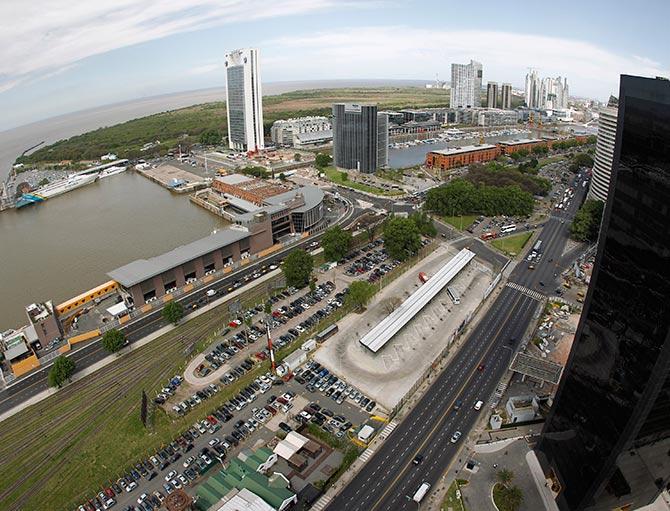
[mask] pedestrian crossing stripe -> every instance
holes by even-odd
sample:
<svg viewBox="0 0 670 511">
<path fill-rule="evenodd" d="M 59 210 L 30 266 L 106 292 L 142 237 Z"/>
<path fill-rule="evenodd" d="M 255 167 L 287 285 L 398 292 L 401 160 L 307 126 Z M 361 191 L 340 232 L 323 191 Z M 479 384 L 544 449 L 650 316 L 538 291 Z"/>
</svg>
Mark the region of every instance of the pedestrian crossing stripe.
<svg viewBox="0 0 670 511">
<path fill-rule="evenodd" d="M 311 507 L 312 511 L 320 511 L 325 508 L 332 499 L 331 495 L 325 494 L 313 505 L 312 509 Z"/>
<path fill-rule="evenodd" d="M 361 461 L 366 461 L 371 457 L 374 452 L 374 450 L 369 448 L 365 450 L 360 456 Z"/>
<path fill-rule="evenodd" d="M 506 286 L 519 291 L 529 297 L 539 301 L 541 301 L 546 297 L 541 293 L 539 292 L 520 285 L 513 282 L 507 282 Z"/>
</svg>

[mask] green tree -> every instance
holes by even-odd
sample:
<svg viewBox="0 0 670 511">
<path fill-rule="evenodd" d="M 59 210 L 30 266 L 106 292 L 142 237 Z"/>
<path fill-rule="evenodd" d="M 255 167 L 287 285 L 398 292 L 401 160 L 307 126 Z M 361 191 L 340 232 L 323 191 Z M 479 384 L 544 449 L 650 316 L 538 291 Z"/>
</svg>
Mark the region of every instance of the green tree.
<svg viewBox="0 0 670 511">
<path fill-rule="evenodd" d="M 496 477 L 499 482 L 503 485 L 505 486 L 510 483 L 513 479 L 514 475 L 513 471 L 506 469 L 501 469 L 496 473 Z"/>
<path fill-rule="evenodd" d="M 345 298 L 345 302 L 354 309 L 363 309 L 369 302 L 375 293 L 375 286 L 366 281 L 353 281 L 349 287 L 349 292 Z"/>
<path fill-rule="evenodd" d="M 246 166 L 238 171 L 243 174 L 262 179 L 268 178 L 269 174 L 266 168 L 261 166 Z"/>
<path fill-rule="evenodd" d="M 101 342 L 104 349 L 110 353 L 115 353 L 119 351 L 124 345 L 126 341 L 125 335 L 120 331 L 116 329 L 111 329 L 104 333 L 103 337 Z"/>
<path fill-rule="evenodd" d="M 341 172 L 340 173 L 341 181 L 344 182 L 348 181 L 348 173 L 344 171 L 343 171 Z"/>
<path fill-rule="evenodd" d="M 351 232 L 343 229 L 339 226 L 334 226 L 334 227 L 327 229 L 322 238 L 321 245 L 324 251 L 324 257 L 326 261 L 339 261 L 347 254 L 351 246 L 352 240 Z"/>
<path fill-rule="evenodd" d="M 549 149 L 547 146 L 543 145 L 539 145 L 532 148 L 532 153 L 538 155 L 543 155 L 548 153 Z"/>
<path fill-rule="evenodd" d="M 509 488 L 506 488 L 503 494 L 503 500 L 506 504 L 507 509 L 511 511 L 517 511 L 520 507 L 523 502 L 524 498 L 523 491 L 517 486 L 515 485 Z"/>
<path fill-rule="evenodd" d="M 315 165 L 318 169 L 322 169 L 328 166 L 332 163 L 332 156 L 326 153 L 317 153 L 315 157 Z"/>
<path fill-rule="evenodd" d="M 309 286 L 310 292 L 314 292 L 316 289 L 317 285 L 315 280 L 313 279 L 311 279 L 309 283 Z"/>
<path fill-rule="evenodd" d="M 45 177 L 39 181 L 37 186 L 40 187 L 47 185 L 49 183 L 49 179 Z"/>
<path fill-rule="evenodd" d="M 48 382 L 50 387 L 61 388 L 66 382 L 70 380 L 75 371 L 76 366 L 74 361 L 62 355 L 55 359 L 48 376 Z"/>
<path fill-rule="evenodd" d="M 272 304 L 270 301 L 266 301 L 264 305 L 264 310 L 265 314 L 271 314 L 272 310 Z"/>
<path fill-rule="evenodd" d="M 403 261 L 416 254 L 421 246 L 421 240 L 419 230 L 414 222 L 410 218 L 395 217 L 391 217 L 384 223 L 383 230 L 383 236 L 385 247 L 391 257 L 398 260 Z"/>
<path fill-rule="evenodd" d="M 282 269 L 286 279 L 287 286 L 301 288 L 306 286 L 309 282 L 313 268 L 313 259 L 311 255 L 302 249 L 296 249 L 289 254 L 283 262 Z"/>
<path fill-rule="evenodd" d="M 299 153 L 295 153 L 293 156 L 293 160 L 296 162 L 300 162 L 302 158 L 302 155 Z"/>
<path fill-rule="evenodd" d="M 162 315 L 166 320 L 175 325 L 177 325 L 184 315 L 184 310 L 182 304 L 173 300 L 164 305 L 162 312 Z"/>
<path fill-rule="evenodd" d="M 585 153 L 576 153 L 572 159 L 572 163 L 577 166 L 577 170 L 580 167 L 592 167 L 594 163 L 593 158 L 589 155 Z"/>
<path fill-rule="evenodd" d="M 285 182 L 287 178 L 286 179 L 286 175 L 282 172 L 283 173 L 280 173 L 278 177 L 281 180 L 279 181 Z"/>
<path fill-rule="evenodd" d="M 435 227 L 432 219 L 427 213 L 423 212 L 417 212 L 410 215 L 409 218 L 414 222 L 418 229 L 421 234 L 425 236 L 433 237 L 438 233 Z"/>
<path fill-rule="evenodd" d="M 579 210 L 575 216 L 571 225 L 571 237 L 577 241 L 588 241 L 593 242 L 597 241 L 603 212 L 604 204 L 601 200 L 587 199 Z"/>
<path fill-rule="evenodd" d="M 202 132 L 199 137 L 199 142 L 204 145 L 216 145 L 221 143 L 223 136 L 221 132 L 216 129 L 209 129 Z"/>
</svg>

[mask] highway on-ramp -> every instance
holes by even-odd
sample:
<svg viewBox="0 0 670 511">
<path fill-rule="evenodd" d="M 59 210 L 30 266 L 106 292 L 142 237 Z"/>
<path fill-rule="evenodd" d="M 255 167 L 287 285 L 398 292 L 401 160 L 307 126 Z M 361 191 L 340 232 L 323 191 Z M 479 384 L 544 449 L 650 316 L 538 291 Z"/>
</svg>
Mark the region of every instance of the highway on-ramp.
<svg viewBox="0 0 670 511">
<path fill-rule="evenodd" d="M 363 511 L 416 509 L 417 505 L 411 498 L 423 481 L 434 486 L 451 465 L 458 459 L 459 450 L 480 415 L 487 412 L 489 400 L 510 362 L 533 318 L 537 314 L 544 294 L 551 295 L 557 284 L 556 275 L 559 271 L 558 265 L 569 235 L 569 221 L 581 203 L 586 190 L 580 186 L 575 188 L 575 197 L 567 211 L 552 214 L 542 229 L 538 239 L 543 241 L 543 254 L 535 269 L 531 270 L 525 260 L 520 261 L 511 273 L 507 283 L 491 305 L 486 314 L 474 327 L 468 338 L 449 364 L 439 375 L 414 407 L 373 454 L 349 483 L 326 507 L 329 511 Z M 479 400 L 486 401 L 481 411 L 474 410 L 474 404 Z M 451 438 L 457 430 L 463 436 L 453 444 Z M 424 458 L 417 466 L 412 461 L 420 453 Z"/>
</svg>

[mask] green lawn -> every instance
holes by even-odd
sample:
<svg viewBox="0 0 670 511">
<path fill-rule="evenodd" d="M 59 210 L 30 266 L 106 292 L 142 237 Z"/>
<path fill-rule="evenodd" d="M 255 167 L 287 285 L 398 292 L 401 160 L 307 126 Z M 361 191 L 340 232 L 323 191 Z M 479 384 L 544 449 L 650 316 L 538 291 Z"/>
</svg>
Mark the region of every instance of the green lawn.
<svg viewBox="0 0 670 511">
<path fill-rule="evenodd" d="M 558 154 L 560 155 L 549 156 L 544 158 L 540 158 L 539 161 L 538 165 L 538 169 L 546 165 L 566 159 L 565 155 Z"/>
<path fill-rule="evenodd" d="M 441 217 L 442 220 L 460 230 L 466 229 L 474 222 L 478 215 L 464 215 L 462 216 L 447 216 Z"/>
<path fill-rule="evenodd" d="M 462 500 L 456 497 L 456 492 L 459 487 L 459 483 L 463 486 L 462 480 L 453 481 L 448 490 L 442 505 L 442 510 L 446 511 L 451 508 L 454 511 L 468 511 Z"/>
<path fill-rule="evenodd" d="M 355 182 L 349 179 L 343 179 L 343 172 L 333 167 L 327 167 L 322 170 L 328 179 L 334 183 L 377 195 L 390 196 L 402 195 L 405 192 L 399 191 L 389 191 L 362 183 Z"/>
<path fill-rule="evenodd" d="M 532 231 L 519 234 L 492 240 L 491 245 L 510 256 L 514 256 L 520 253 L 532 235 Z"/>
</svg>

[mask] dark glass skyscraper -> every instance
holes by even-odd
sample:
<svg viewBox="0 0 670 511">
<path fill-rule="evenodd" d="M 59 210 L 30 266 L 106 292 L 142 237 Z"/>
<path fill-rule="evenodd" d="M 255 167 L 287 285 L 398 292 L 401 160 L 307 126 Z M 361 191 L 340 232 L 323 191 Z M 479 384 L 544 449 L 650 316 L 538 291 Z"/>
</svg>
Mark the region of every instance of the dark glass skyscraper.
<svg viewBox="0 0 670 511">
<path fill-rule="evenodd" d="M 372 173 L 388 164 L 388 118 L 386 114 L 378 113 L 376 105 L 364 105 L 339 103 L 333 105 L 333 151 L 334 163 L 336 167 L 358 170 L 367 173 Z"/>
<path fill-rule="evenodd" d="M 557 503 L 562 511 L 632 510 L 652 502 L 669 482 L 670 476 L 670 81 L 622 76 L 613 171 L 592 280 L 565 373 L 538 445 L 538 456 L 548 477 L 552 481 Z"/>
</svg>

